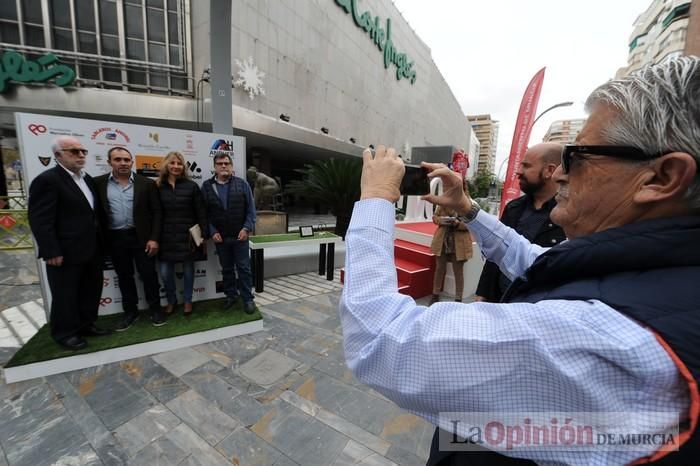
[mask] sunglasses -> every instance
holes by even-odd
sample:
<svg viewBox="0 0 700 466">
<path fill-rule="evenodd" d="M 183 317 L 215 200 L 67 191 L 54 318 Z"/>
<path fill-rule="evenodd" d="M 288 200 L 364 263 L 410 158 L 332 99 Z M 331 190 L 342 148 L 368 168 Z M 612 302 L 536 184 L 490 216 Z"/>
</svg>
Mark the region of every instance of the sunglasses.
<svg viewBox="0 0 700 466">
<path fill-rule="evenodd" d="M 64 152 L 68 152 L 76 156 L 80 154 L 87 156 L 88 154 L 88 150 L 83 148 L 71 148 L 69 149 L 62 149 L 59 151 Z"/>
<path fill-rule="evenodd" d="M 638 148 L 629 146 L 595 145 L 565 145 L 562 154 L 562 169 L 564 174 L 568 174 L 571 168 L 572 158 L 583 155 L 597 155 L 604 156 L 626 160 L 637 161 L 646 161 L 656 159 L 671 152 L 666 152 L 655 154 L 648 154 Z"/>
</svg>

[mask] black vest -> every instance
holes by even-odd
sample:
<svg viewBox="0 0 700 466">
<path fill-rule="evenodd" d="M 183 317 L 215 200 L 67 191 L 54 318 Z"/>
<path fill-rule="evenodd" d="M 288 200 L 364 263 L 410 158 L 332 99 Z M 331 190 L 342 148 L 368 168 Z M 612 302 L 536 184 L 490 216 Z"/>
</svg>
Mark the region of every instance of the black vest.
<svg viewBox="0 0 700 466">
<path fill-rule="evenodd" d="M 227 209 L 224 209 L 215 187 L 216 182 L 214 178 L 207 180 L 203 183 L 202 189 L 207 210 L 208 220 L 218 231 L 224 238 L 229 237 L 236 238 L 243 227 L 248 209 L 247 198 L 244 190 L 249 189 L 245 181 L 237 177 L 231 177 L 229 184 L 229 189 L 227 203 Z"/>
<path fill-rule="evenodd" d="M 515 280 L 504 296 L 503 302 L 535 302 L 557 299 L 581 300 L 596 299 L 652 329 L 663 339 L 689 370 L 696 383 L 700 385 L 700 216 L 657 219 L 634 223 L 562 243 L 538 257 L 522 277 Z M 691 437 L 679 450 L 653 463 L 655 465 L 695 465 L 700 455 L 700 429 L 696 428 Z M 464 454 L 464 462 L 455 462 L 460 455 L 441 454 L 436 450 L 435 438 L 428 465 L 475 464 L 534 464 L 526 460 L 517 463 L 494 452 L 490 453 L 483 463 L 470 463 L 469 453 Z"/>
</svg>

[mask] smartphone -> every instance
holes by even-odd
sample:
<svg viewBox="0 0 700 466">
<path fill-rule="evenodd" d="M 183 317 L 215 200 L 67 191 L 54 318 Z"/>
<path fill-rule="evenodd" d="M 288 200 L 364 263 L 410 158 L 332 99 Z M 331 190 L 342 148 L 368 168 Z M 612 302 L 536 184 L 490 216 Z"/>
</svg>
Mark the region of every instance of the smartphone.
<svg viewBox="0 0 700 466">
<path fill-rule="evenodd" d="M 418 195 L 420 196 L 429 194 L 430 190 L 430 183 L 428 177 L 428 171 L 420 166 L 405 164 L 405 173 L 400 186 L 400 193 L 403 195 Z"/>
</svg>

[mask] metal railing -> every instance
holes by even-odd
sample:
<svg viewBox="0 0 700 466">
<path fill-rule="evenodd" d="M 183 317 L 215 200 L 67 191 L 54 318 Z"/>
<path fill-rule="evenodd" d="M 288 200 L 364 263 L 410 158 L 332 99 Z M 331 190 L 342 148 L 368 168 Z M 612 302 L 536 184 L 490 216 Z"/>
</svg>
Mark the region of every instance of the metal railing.
<svg viewBox="0 0 700 466">
<path fill-rule="evenodd" d="M 34 249 L 34 246 L 28 219 L 27 201 L 26 197 L 20 196 L 4 196 L 0 198 L 0 251 L 7 250 Z"/>
</svg>

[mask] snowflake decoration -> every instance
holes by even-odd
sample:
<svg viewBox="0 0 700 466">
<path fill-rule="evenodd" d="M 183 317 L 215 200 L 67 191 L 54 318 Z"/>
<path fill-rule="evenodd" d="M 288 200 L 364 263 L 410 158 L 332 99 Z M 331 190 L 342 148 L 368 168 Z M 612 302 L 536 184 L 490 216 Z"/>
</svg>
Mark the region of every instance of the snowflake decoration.
<svg viewBox="0 0 700 466">
<path fill-rule="evenodd" d="M 234 83 L 235 86 L 242 86 L 243 90 L 248 93 L 250 99 L 253 100 L 256 95 L 265 95 L 262 79 L 265 75 L 265 73 L 259 70 L 253 63 L 252 55 L 248 59 L 242 62 L 237 59 L 235 61 L 239 69 L 237 73 L 239 78 Z"/>
</svg>

